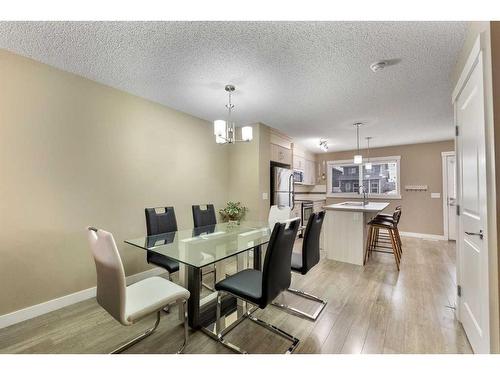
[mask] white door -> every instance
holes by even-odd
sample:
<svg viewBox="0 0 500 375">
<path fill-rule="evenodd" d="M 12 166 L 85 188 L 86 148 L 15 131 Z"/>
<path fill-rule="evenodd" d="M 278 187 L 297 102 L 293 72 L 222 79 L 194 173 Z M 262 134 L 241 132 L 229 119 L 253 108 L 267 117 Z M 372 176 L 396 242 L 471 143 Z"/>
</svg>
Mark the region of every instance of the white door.
<svg viewBox="0 0 500 375">
<path fill-rule="evenodd" d="M 456 208 L 456 180 L 455 155 L 447 155 L 445 160 L 446 166 L 446 178 L 447 182 L 446 187 L 447 187 L 446 198 L 447 213 L 448 217 L 447 223 L 448 227 L 448 240 L 456 240 L 456 227 L 457 223 Z"/>
<path fill-rule="evenodd" d="M 457 237 L 459 274 L 458 279 L 460 291 L 458 300 L 459 316 L 473 349 L 475 353 L 488 353 L 490 349 L 489 326 L 489 307 L 487 225 L 486 211 L 487 207 L 486 192 L 485 123 L 483 88 L 483 72 L 482 51 L 476 50 L 476 57 L 471 57 L 473 63 L 469 64 L 468 72 L 463 72 L 469 77 L 461 81 L 462 86 L 454 102 L 455 110 L 455 119 L 458 130 L 457 142 L 458 184 L 459 223 Z"/>
</svg>

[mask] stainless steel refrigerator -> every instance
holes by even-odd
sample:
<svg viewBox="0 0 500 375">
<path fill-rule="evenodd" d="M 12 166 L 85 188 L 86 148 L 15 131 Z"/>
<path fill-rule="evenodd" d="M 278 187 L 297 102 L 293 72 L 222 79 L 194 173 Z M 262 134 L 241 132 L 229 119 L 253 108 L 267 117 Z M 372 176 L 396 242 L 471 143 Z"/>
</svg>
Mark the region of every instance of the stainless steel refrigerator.
<svg viewBox="0 0 500 375">
<path fill-rule="evenodd" d="M 294 191 L 293 170 L 276 166 L 271 166 L 271 191 L 272 199 L 271 204 L 280 206 L 278 207 L 283 207 L 287 206 L 293 209 L 294 203 Z"/>
</svg>

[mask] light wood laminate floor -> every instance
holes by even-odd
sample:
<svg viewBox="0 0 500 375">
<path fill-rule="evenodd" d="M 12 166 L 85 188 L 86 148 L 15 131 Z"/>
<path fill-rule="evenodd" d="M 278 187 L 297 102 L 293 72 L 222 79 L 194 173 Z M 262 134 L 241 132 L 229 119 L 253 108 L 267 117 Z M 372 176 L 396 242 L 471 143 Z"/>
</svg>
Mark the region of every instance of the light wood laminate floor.
<svg viewBox="0 0 500 375">
<path fill-rule="evenodd" d="M 365 267 L 356 266 L 324 259 L 305 276 L 293 275 L 292 286 L 328 299 L 328 305 L 316 322 L 307 321 L 270 306 L 256 315 L 301 339 L 296 353 L 472 353 L 462 326 L 454 319 L 455 287 L 454 242 L 403 238 L 404 250 L 400 273 L 396 271 L 393 256 L 385 254 L 376 254 Z M 154 316 L 149 317 L 131 327 L 124 327 L 115 321 L 92 299 L 0 330 L 0 353 L 106 353 L 116 348 L 153 324 Z M 176 308 L 172 308 L 171 314 L 164 314 L 157 332 L 129 349 L 126 353 L 174 353 L 181 343 L 183 332 L 179 322 Z M 250 321 L 245 321 L 228 335 L 227 339 L 253 353 L 279 353 L 285 351 L 289 343 Z M 232 353 L 199 331 L 191 332 L 185 353 Z M 286 294 L 282 297 L 289 303 L 307 310 L 314 304 Z"/>
</svg>

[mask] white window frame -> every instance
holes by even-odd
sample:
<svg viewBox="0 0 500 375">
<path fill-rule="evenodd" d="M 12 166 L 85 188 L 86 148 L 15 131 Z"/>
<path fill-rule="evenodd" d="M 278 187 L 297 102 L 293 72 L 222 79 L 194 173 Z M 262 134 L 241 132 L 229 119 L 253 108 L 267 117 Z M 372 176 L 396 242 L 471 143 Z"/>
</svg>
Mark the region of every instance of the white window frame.
<svg viewBox="0 0 500 375">
<path fill-rule="evenodd" d="M 361 184 L 363 180 L 362 173 L 364 164 L 354 164 L 352 159 L 347 160 L 341 160 L 327 161 L 327 192 L 326 196 L 332 198 L 360 198 L 360 193 L 332 193 L 332 167 L 341 165 L 345 167 L 352 166 L 359 166 L 359 180 Z M 385 157 L 370 157 L 370 163 L 377 164 L 381 162 L 396 162 L 397 168 L 397 182 L 396 184 L 397 194 L 393 195 L 383 194 L 377 194 L 369 193 L 368 196 L 374 199 L 402 199 L 401 194 L 401 183 L 400 164 L 401 156 L 389 156 Z"/>
</svg>

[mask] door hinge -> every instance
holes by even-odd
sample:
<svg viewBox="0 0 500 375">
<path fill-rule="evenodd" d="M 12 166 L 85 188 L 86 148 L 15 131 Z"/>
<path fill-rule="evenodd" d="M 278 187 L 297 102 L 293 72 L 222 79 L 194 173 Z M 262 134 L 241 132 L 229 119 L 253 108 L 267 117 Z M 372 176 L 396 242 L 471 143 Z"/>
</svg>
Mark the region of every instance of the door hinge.
<svg viewBox="0 0 500 375">
<path fill-rule="evenodd" d="M 455 135 L 458 136 L 459 136 L 459 127 L 457 126 L 455 126 Z"/>
<path fill-rule="evenodd" d="M 462 290 L 460 285 L 458 285 L 457 288 L 457 293 L 458 297 L 461 297 L 462 295 Z"/>
<path fill-rule="evenodd" d="M 460 205 L 456 205 L 456 215 L 459 216 L 460 216 Z"/>
</svg>

